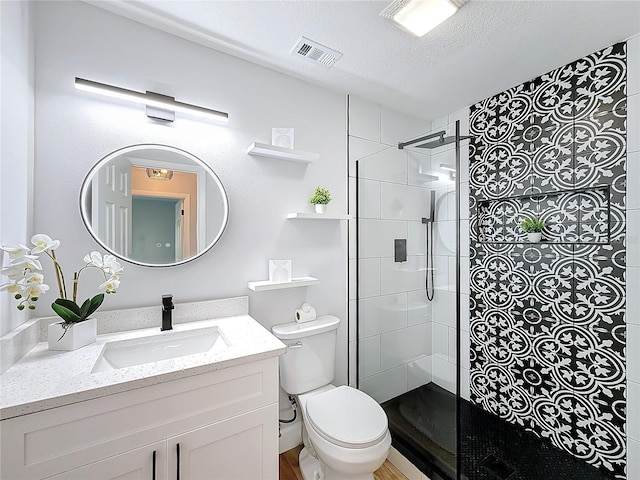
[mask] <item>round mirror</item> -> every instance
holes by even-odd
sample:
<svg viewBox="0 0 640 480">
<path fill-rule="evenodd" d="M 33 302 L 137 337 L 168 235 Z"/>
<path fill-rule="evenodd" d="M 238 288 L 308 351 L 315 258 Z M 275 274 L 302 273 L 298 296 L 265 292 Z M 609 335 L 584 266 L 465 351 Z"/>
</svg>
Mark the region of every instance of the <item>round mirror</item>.
<svg viewBox="0 0 640 480">
<path fill-rule="evenodd" d="M 192 154 L 174 147 L 150 144 L 129 146 L 113 152 L 102 159 L 91 169 L 83 183 L 80 196 L 80 207 L 83 220 L 90 233 L 103 248 L 118 257 L 131 263 L 147 266 L 172 266 L 188 262 L 202 255 L 213 247 L 222 235 L 227 224 L 229 211 L 227 198 L 223 185 L 210 167 Z"/>
</svg>

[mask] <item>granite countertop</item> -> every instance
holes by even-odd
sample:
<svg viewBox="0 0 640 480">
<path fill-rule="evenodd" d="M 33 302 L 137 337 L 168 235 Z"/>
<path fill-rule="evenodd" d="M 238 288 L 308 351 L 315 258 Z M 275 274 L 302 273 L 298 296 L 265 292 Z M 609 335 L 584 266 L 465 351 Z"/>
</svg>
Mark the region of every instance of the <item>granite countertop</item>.
<svg viewBox="0 0 640 480">
<path fill-rule="evenodd" d="M 47 342 L 40 342 L 24 357 L 0 376 L 0 420 L 10 418 L 130 390 L 277 356 L 286 352 L 286 346 L 249 315 L 227 317 L 177 324 L 171 332 L 161 332 L 158 327 L 99 335 L 95 343 L 70 352 L 49 351 Z M 212 351 L 102 372 L 90 373 L 106 342 L 138 339 L 142 342 L 150 336 L 163 335 L 211 327 L 218 327 L 229 347 L 221 351 Z"/>
</svg>

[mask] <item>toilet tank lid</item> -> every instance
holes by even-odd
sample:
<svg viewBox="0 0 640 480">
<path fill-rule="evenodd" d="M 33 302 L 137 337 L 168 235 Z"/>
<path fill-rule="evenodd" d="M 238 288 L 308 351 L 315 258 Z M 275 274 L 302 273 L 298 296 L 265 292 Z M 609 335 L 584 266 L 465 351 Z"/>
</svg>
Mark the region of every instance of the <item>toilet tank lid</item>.
<svg viewBox="0 0 640 480">
<path fill-rule="evenodd" d="M 282 340 L 302 338 L 307 336 L 319 334 L 331 331 L 337 329 L 340 321 L 337 317 L 330 315 L 316 317 L 316 320 L 301 323 L 293 322 L 277 325 L 272 327 L 272 333 L 278 338 Z"/>
</svg>

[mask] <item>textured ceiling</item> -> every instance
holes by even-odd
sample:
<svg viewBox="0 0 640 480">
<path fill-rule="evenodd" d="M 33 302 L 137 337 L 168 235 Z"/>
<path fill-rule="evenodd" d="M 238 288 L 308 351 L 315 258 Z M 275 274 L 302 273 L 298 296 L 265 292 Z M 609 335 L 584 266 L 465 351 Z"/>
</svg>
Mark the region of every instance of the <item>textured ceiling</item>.
<svg viewBox="0 0 640 480">
<path fill-rule="evenodd" d="M 262 1 L 169 1 L 147 0 L 129 2 L 119 1 L 89 1 L 94 5 L 207 46 L 340 92 L 353 94 L 426 119 L 432 119 L 466 106 L 640 32 L 640 0 L 614 1 L 490 1 L 470 0 L 457 14 L 422 38 L 413 38 L 378 15 L 389 1 L 270 0 Z M 341 52 L 345 55 L 330 69 L 289 53 L 302 35 Z"/>
</svg>

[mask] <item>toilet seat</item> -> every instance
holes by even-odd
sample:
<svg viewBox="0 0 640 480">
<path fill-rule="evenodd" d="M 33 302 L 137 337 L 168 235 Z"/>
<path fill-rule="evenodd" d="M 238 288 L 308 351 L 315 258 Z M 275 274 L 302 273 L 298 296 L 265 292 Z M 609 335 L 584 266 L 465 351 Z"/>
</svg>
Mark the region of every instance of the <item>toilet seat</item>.
<svg viewBox="0 0 640 480">
<path fill-rule="evenodd" d="M 305 405 L 306 417 L 309 423 L 320 436 L 331 443 L 347 448 L 368 448 L 383 441 L 388 431 L 388 424 L 386 414 L 377 402 L 362 391 L 346 386 L 340 386 L 308 398 Z"/>
</svg>

